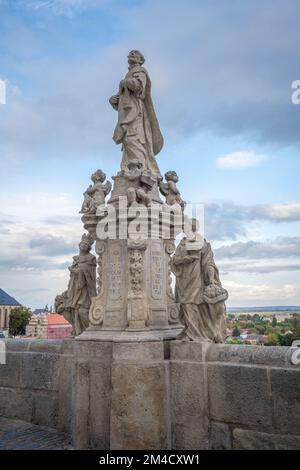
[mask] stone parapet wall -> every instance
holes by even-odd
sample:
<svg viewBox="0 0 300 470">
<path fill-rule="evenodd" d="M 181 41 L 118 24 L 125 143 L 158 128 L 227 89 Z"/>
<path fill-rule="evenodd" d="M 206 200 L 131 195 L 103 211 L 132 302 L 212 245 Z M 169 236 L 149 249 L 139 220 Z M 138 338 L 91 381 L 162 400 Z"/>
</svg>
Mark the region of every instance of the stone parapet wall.
<svg viewBox="0 0 300 470">
<path fill-rule="evenodd" d="M 194 343 L 184 343 L 175 342 L 170 345 L 171 349 L 170 365 L 171 369 L 172 413 L 172 448 L 250 449 L 261 449 L 300 448 L 300 365 L 293 365 L 291 361 L 291 348 L 281 347 L 213 345 L 206 346 Z"/>
<path fill-rule="evenodd" d="M 292 449 L 300 449 L 300 365 L 291 364 L 291 348 L 235 345 L 215 345 L 187 342 L 171 341 L 133 342 L 129 343 L 63 340 L 7 340 L 7 366 L 0 366 L 0 415 L 19 419 L 72 433 L 75 447 L 86 449 L 133 449 Z"/>
<path fill-rule="evenodd" d="M 74 341 L 36 340 L 27 340 L 6 340 L 6 365 L 0 365 L 0 416 L 19 419 L 29 422 L 58 429 L 65 432 L 71 433 L 72 391 L 73 369 L 73 353 Z"/>
</svg>

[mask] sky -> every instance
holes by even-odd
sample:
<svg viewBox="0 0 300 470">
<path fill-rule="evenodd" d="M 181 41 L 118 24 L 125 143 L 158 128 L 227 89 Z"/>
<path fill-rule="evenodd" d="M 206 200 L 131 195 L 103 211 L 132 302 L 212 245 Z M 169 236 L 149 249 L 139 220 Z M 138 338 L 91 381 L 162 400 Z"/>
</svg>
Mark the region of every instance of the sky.
<svg viewBox="0 0 300 470">
<path fill-rule="evenodd" d="M 140 49 L 146 57 L 145 65 L 151 77 L 153 99 L 165 142 L 163 149 L 157 158 L 161 171 L 175 170 L 180 177 L 178 185 L 183 198 L 188 202 L 205 204 L 205 237 L 211 242 L 223 284 L 229 291 L 228 306 L 300 305 L 300 106 L 292 103 L 292 82 L 300 78 L 298 54 L 300 4 L 298 0 L 230 0 L 99 0 L 0 0 L 0 79 L 6 83 L 6 105 L 0 105 L 0 287 L 25 305 L 35 308 L 53 304 L 55 295 L 65 289 L 68 281 L 68 269 L 83 232 L 79 212 L 84 191 L 90 183 L 90 175 L 98 168 L 104 169 L 109 179 L 119 170 L 121 151 L 111 140 L 117 116 L 108 101 L 127 71 L 127 54 L 132 49 Z"/>
</svg>

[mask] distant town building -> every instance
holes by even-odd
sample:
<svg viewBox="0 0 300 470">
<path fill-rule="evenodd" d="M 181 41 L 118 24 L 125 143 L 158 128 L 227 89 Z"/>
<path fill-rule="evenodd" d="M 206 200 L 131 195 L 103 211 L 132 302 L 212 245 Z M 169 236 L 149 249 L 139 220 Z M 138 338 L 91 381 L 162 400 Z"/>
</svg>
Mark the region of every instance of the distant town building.
<svg viewBox="0 0 300 470">
<path fill-rule="evenodd" d="M 43 315 L 48 313 L 50 312 L 46 312 L 44 308 L 40 308 L 42 309 L 35 309 L 32 313 L 32 315 Z"/>
<path fill-rule="evenodd" d="M 60 339 L 67 338 L 71 336 L 72 329 L 72 325 L 61 315 L 54 313 L 49 314 L 37 315 L 32 315 L 28 325 L 26 327 L 26 336 L 32 337 L 36 337 L 44 339 Z"/>
<path fill-rule="evenodd" d="M 10 314 L 12 309 L 21 305 L 16 299 L 12 297 L 3 290 L 0 287 L 0 330 L 4 330 L 9 328 L 9 320 Z"/>
</svg>

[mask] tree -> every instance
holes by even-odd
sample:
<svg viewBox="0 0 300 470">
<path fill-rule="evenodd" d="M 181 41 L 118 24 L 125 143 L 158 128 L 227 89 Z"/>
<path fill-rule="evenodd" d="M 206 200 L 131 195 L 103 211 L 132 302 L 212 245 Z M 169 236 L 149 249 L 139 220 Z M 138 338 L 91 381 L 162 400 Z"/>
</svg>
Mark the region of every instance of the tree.
<svg viewBox="0 0 300 470">
<path fill-rule="evenodd" d="M 266 326 L 264 325 L 256 325 L 256 329 L 258 333 L 264 335 L 266 331 Z"/>
<path fill-rule="evenodd" d="M 272 320 L 271 324 L 274 329 L 277 325 L 277 320 L 275 314 L 272 319 Z"/>
<path fill-rule="evenodd" d="M 235 326 L 233 330 L 232 335 L 233 337 L 237 337 L 240 336 L 241 332 L 238 326 Z"/>
<path fill-rule="evenodd" d="M 300 326 L 296 328 L 295 328 L 291 331 L 293 331 L 293 340 L 300 340 Z"/>
<path fill-rule="evenodd" d="M 278 345 L 278 335 L 275 333 L 269 333 L 267 337 L 267 345 L 270 346 L 274 346 Z"/>
<path fill-rule="evenodd" d="M 9 334 L 13 336 L 20 335 L 24 335 L 26 330 L 26 326 L 29 322 L 31 315 L 31 313 L 29 309 L 25 307 L 17 307 L 13 309 L 12 309 L 10 314 L 9 323 Z"/>
<path fill-rule="evenodd" d="M 278 341 L 280 346 L 291 346 L 292 343 L 294 338 L 293 335 L 294 334 L 286 334 L 284 335 L 278 335 Z"/>
</svg>

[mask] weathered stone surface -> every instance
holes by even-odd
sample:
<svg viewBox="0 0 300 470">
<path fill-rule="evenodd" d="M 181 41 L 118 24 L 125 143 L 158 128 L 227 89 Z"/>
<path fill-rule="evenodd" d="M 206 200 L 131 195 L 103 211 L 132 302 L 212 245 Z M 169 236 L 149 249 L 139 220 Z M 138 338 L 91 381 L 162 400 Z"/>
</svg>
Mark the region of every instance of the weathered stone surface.
<svg viewBox="0 0 300 470">
<path fill-rule="evenodd" d="M 8 386 L 9 387 L 18 387 L 20 378 L 20 372 L 22 365 L 22 354 L 13 352 L 7 352 L 6 357 L 6 364 L 0 365 L 0 386 L 4 387 Z"/>
<path fill-rule="evenodd" d="M 177 449 L 204 449 L 208 448 L 208 411 L 206 374 L 205 365 L 185 362 L 181 363 L 177 362 L 171 362 L 170 367 L 171 408 L 172 436 L 172 448 Z"/>
<path fill-rule="evenodd" d="M 47 353 L 58 354 L 62 352 L 62 350 L 64 342 L 63 340 L 51 340 L 43 339 L 42 341 L 38 339 L 29 340 L 28 351 L 33 353 L 36 352 Z"/>
<path fill-rule="evenodd" d="M 6 349 L 8 351 L 27 351 L 29 347 L 30 343 L 28 340 L 22 339 L 7 339 L 6 341 L 5 339 Z"/>
<path fill-rule="evenodd" d="M 212 345 L 209 343 L 204 343 L 188 341 L 170 341 L 170 356 L 172 361 L 178 361 L 201 362 L 205 362 L 206 358 L 206 354 L 209 349 Z"/>
<path fill-rule="evenodd" d="M 58 408 L 58 412 L 57 427 L 61 432 L 71 433 L 71 419 L 73 412 L 73 402 L 72 404 L 73 396 L 74 370 L 74 357 L 71 355 L 62 355 L 60 359 L 59 368 L 59 384 L 58 397 L 56 394 L 56 399 L 59 405 Z"/>
<path fill-rule="evenodd" d="M 217 364 L 207 363 L 208 381 L 208 390 L 210 414 L 212 419 L 224 422 L 237 423 L 244 425 L 252 429 L 270 430 L 272 426 L 271 413 L 271 406 L 268 385 L 267 369 L 240 365 Z"/>
<path fill-rule="evenodd" d="M 230 427 L 226 424 L 213 421 L 211 421 L 210 426 L 209 436 L 210 442 L 210 449 L 215 450 L 229 450 L 232 448 L 231 437 L 231 431 Z"/>
<path fill-rule="evenodd" d="M 164 358 L 164 343 L 161 341 L 152 341 L 154 342 L 134 343 L 115 343 L 113 347 L 113 361 L 116 362 L 137 363 L 156 362 L 161 362 Z"/>
<path fill-rule="evenodd" d="M 89 404 L 89 390 L 90 386 L 89 373 L 89 365 L 86 361 L 78 360 L 75 364 L 74 381 L 73 410 L 76 410 L 73 416 L 72 427 L 73 442 L 76 449 L 89 449 Z"/>
<path fill-rule="evenodd" d="M 214 449 L 244 449 L 300 449 L 300 433 L 299 424 L 300 369 L 296 366 L 283 366 L 281 361 L 285 354 L 280 348 L 263 348 L 259 346 L 233 346 L 206 345 L 194 342 L 164 341 L 119 343 L 90 341 L 21 341 L 19 347 L 13 339 L 13 346 L 8 351 L 8 366 L 0 366 L 0 415 L 43 424 L 67 432 L 72 428 L 75 447 L 85 449 L 133 448 Z"/>
<path fill-rule="evenodd" d="M 26 391 L 10 388 L 4 388 L 0 387 L 0 416 L 5 416 L 5 417 L 22 419 L 22 420 L 30 422 L 32 421 L 33 413 L 33 398 L 31 393 Z"/>
<path fill-rule="evenodd" d="M 27 353 L 23 358 L 23 363 L 22 365 L 20 383 L 22 388 L 35 389 L 45 389 L 58 390 L 59 384 L 58 378 L 59 376 L 59 363 L 60 357 L 58 354 L 42 353 Z"/>
<path fill-rule="evenodd" d="M 110 433 L 111 449 L 164 449 L 169 448 L 167 422 L 167 392 L 166 373 L 165 366 L 162 364 L 144 366 L 123 363 L 113 365 L 112 372 L 111 435 Z"/>
<path fill-rule="evenodd" d="M 290 436 L 274 434 L 270 434 L 259 432 L 252 431 L 241 429 L 234 429 L 233 434 L 233 448 L 243 450 L 300 450 L 300 436 Z"/>
<path fill-rule="evenodd" d="M 90 401 L 89 416 L 90 448 L 95 449 L 106 449 L 110 448 L 110 420 L 111 398 L 111 370 L 109 366 L 106 366 L 95 361 L 90 364 Z"/>
<path fill-rule="evenodd" d="M 47 394 L 34 394 L 34 413 L 33 422 L 38 425 L 43 426 L 47 426 L 51 428 L 57 428 L 58 420 L 58 409 L 59 405 L 56 395 L 50 396 Z"/>
<path fill-rule="evenodd" d="M 275 429 L 282 434 L 300 434 L 300 370 L 272 369 L 270 373 L 271 379 L 271 387 L 274 406 L 274 415 Z"/>
<path fill-rule="evenodd" d="M 75 339 L 75 356 L 79 358 L 96 358 L 100 361 L 106 362 L 109 361 L 110 363 L 112 356 L 112 350 L 113 346 L 111 342 L 91 341 L 79 341 L 80 336 L 77 341 Z"/>
<path fill-rule="evenodd" d="M 261 365 L 265 365 L 279 367 L 279 366 L 286 367 L 293 367 L 289 359 L 289 354 L 290 348 L 286 347 L 269 346 L 267 347 L 262 346 L 240 345 L 225 345 L 221 344 L 209 348 L 207 353 L 206 360 L 209 362 L 220 362 L 238 364 Z"/>
</svg>

